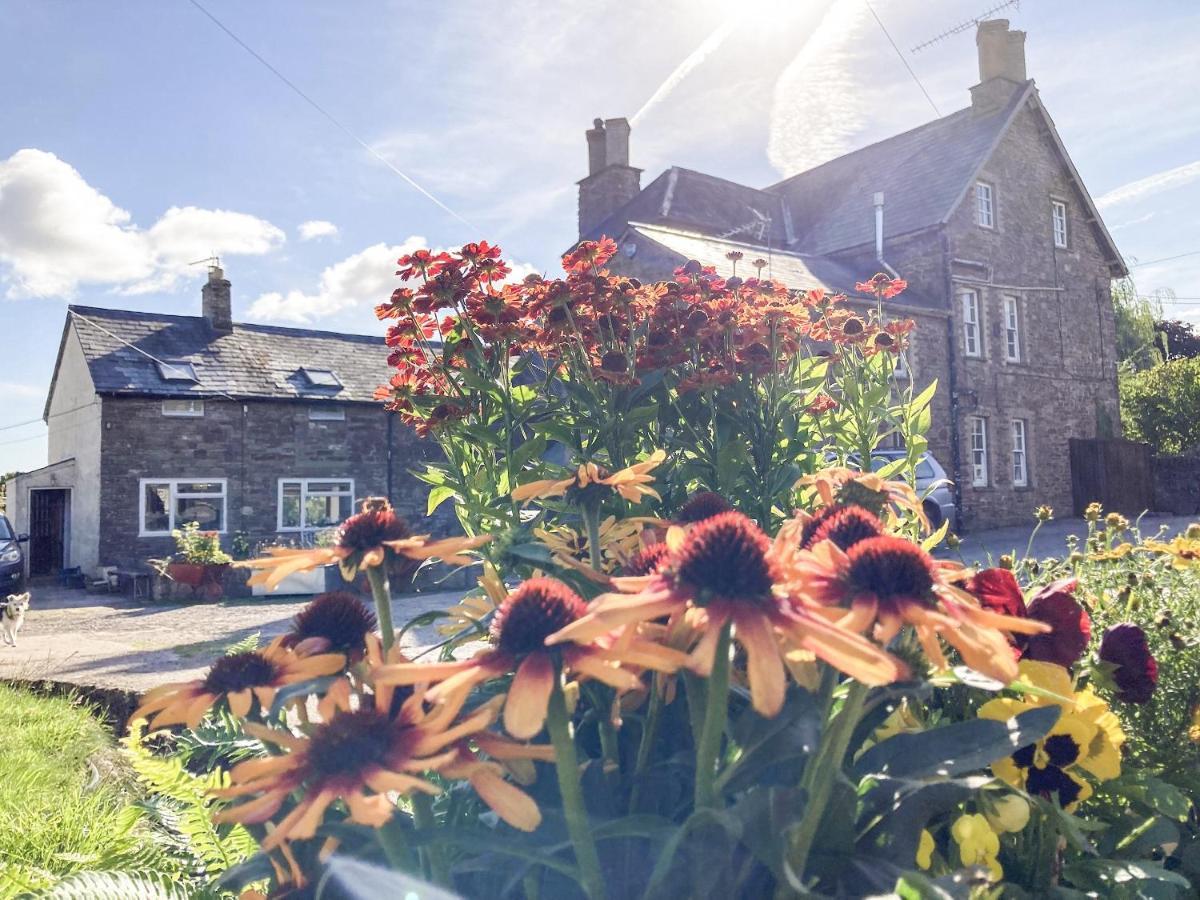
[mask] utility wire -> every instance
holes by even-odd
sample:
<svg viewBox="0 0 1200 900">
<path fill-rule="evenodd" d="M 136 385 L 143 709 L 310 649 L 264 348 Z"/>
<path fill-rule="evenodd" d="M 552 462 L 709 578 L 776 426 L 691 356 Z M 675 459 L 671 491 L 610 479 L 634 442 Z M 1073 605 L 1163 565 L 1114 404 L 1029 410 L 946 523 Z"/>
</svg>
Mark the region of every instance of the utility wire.
<svg viewBox="0 0 1200 900">
<path fill-rule="evenodd" d="M 478 230 L 474 225 L 452 209 L 408 175 L 402 171 L 353 132 L 337 118 L 295 84 L 256 51 L 248 45 L 197 0 L 188 0 L 191 4 L 208 18 L 242 48 L 321 115 L 373 157 L 425 197 L 461 223 L 474 231 Z"/>
<path fill-rule="evenodd" d="M 893 39 L 888 30 L 874 9 L 869 0 L 864 0 L 869 11 L 883 32 L 889 43 L 909 74 L 920 89 L 938 117 L 942 115 L 933 99 L 922 83 Z"/>
<path fill-rule="evenodd" d="M 1154 264 L 1183 258 L 1193 256 L 1200 255 L 1200 250 L 1194 250 L 1188 252 L 1166 257 L 1132 263 L 1128 265 L 1128 268 L 1132 268 Z"/>
<path fill-rule="evenodd" d="M 47 415 L 45 419 L 39 418 L 0 426 L 0 431 L 4 431 L 35 424 L 39 424 L 50 418 L 55 418 L 75 412 L 93 405 L 94 401 L 76 407 Z"/>
</svg>

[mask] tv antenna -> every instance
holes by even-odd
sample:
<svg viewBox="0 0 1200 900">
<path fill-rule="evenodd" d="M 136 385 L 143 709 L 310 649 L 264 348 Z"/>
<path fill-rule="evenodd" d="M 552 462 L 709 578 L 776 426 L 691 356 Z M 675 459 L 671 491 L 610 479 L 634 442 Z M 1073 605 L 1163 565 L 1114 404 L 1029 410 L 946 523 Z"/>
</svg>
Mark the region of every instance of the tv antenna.
<svg viewBox="0 0 1200 900">
<path fill-rule="evenodd" d="M 220 263 L 219 256 L 214 254 L 209 257 L 190 262 L 187 264 L 190 266 L 208 263 L 210 268 L 220 268 Z"/>
<path fill-rule="evenodd" d="M 930 39 L 913 47 L 910 52 L 915 54 L 921 50 L 945 40 L 954 35 L 974 27 L 994 14 L 1009 8 L 1019 9 L 1021 0 L 1008 0 L 999 3 L 971 18 L 963 21 Z"/>
</svg>

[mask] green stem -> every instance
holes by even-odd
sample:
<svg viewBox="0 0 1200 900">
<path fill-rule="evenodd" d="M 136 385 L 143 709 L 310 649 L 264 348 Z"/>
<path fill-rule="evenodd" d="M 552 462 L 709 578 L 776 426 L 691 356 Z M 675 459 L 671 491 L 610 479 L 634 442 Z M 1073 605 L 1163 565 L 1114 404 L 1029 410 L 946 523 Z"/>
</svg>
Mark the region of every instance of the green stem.
<svg viewBox="0 0 1200 900">
<path fill-rule="evenodd" d="M 729 655 L 731 639 L 732 623 L 727 621 L 723 627 L 718 642 L 711 674 L 708 680 L 704 724 L 696 750 L 697 768 L 695 782 L 695 809 L 715 806 L 715 784 L 717 761 L 728 715 L 728 703 L 730 662 Z"/>
<path fill-rule="evenodd" d="M 663 706 L 663 694 L 659 676 L 656 672 L 651 683 L 651 695 L 635 762 L 634 781 L 631 791 L 629 807 L 630 814 L 636 814 L 642 779 L 646 770 L 657 735 L 661 711 Z"/>
<path fill-rule="evenodd" d="M 557 671 L 548 707 L 547 725 L 556 757 L 556 773 L 569 834 L 573 845 L 583 887 L 590 900 L 603 900 L 605 895 L 599 860 L 585 806 L 579 776 L 579 765 L 560 675 Z"/>
<path fill-rule="evenodd" d="M 432 833 L 437 827 L 437 821 L 433 809 L 433 797 L 421 792 L 415 792 L 411 798 L 415 826 L 420 831 Z M 429 846 L 423 850 L 428 862 L 430 874 L 435 883 L 445 886 L 451 886 L 449 869 L 442 847 Z"/>
<path fill-rule="evenodd" d="M 385 661 L 394 643 L 394 627 L 392 622 L 390 588 L 388 577 L 382 565 L 369 567 L 366 571 L 376 608 L 376 614 L 381 633 L 381 640 L 383 653 Z"/>
<path fill-rule="evenodd" d="M 416 867 L 415 860 L 412 850 L 408 843 L 398 814 L 394 814 L 390 820 L 376 832 L 386 858 L 393 869 L 403 871 L 413 871 Z"/>
<path fill-rule="evenodd" d="M 597 572 L 602 572 L 602 549 L 600 544 L 599 513 L 599 504 L 594 502 L 586 502 L 582 508 L 582 514 L 587 532 L 588 545 L 591 567 Z"/>
<path fill-rule="evenodd" d="M 869 687 L 852 680 L 842 707 L 823 734 L 816 754 L 806 767 L 801 786 L 806 790 L 807 798 L 803 818 L 792 835 L 788 861 L 797 878 L 803 879 L 807 861 L 833 791 L 834 784 L 841 769 L 854 730 L 861 718 Z"/>
</svg>

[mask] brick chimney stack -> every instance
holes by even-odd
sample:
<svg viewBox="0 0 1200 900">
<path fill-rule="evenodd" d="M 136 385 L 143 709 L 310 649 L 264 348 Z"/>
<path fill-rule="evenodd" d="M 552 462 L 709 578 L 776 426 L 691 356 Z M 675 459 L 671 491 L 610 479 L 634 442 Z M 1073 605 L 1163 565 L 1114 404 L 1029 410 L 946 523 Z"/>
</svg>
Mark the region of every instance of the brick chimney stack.
<svg viewBox="0 0 1200 900">
<path fill-rule="evenodd" d="M 977 114 L 986 114 L 1002 108 L 1018 88 L 1024 86 L 1027 79 L 1024 47 L 1026 35 L 1024 31 L 1010 31 L 1008 19 L 980 21 L 977 31 L 977 45 L 980 83 L 971 88 L 972 107 Z"/>
<path fill-rule="evenodd" d="M 219 265 L 213 264 L 208 268 L 208 279 L 202 289 L 202 315 L 216 332 L 232 332 L 231 283 L 224 278 L 224 272 Z"/>
<path fill-rule="evenodd" d="M 604 120 L 597 118 L 586 133 L 588 153 L 588 175 L 579 182 L 578 220 L 580 237 L 587 235 L 614 212 L 639 193 L 641 170 L 629 165 L 629 146 L 631 127 L 627 119 L 619 118 Z"/>
</svg>

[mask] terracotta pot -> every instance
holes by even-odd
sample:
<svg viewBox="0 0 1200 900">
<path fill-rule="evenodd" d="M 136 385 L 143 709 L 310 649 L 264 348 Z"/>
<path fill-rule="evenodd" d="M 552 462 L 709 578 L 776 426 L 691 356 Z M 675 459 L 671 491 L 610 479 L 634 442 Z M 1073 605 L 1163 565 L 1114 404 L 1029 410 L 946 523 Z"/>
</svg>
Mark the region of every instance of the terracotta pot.
<svg viewBox="0 0 1200 900">
<path fill-rule="evenodd" d="M 170 563 L 167 567 L 167 574 L 172 580 L 192 587 L 196 587 L 205 581 L 209 567 L 201 564 L 181 563 Z"/>
</svg>

